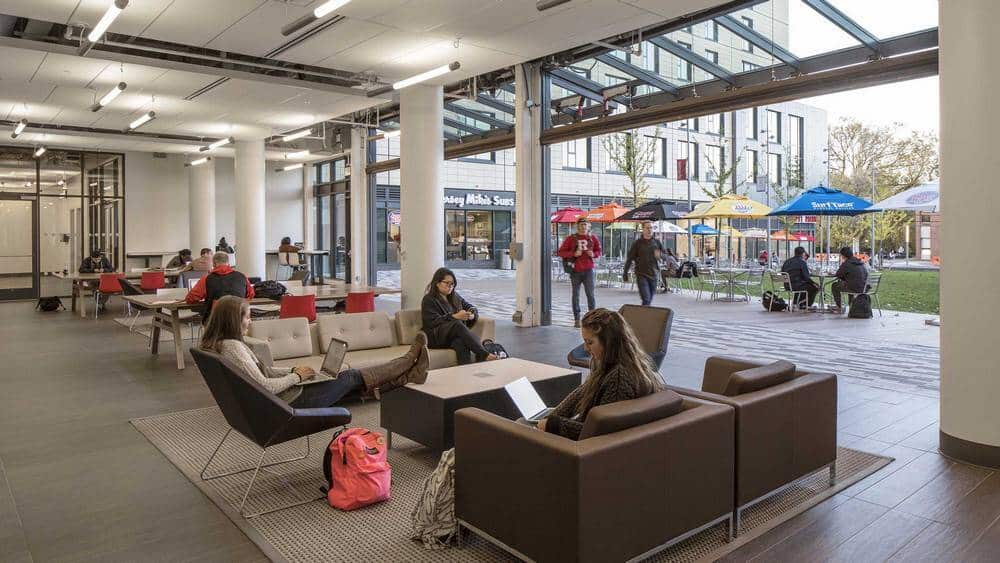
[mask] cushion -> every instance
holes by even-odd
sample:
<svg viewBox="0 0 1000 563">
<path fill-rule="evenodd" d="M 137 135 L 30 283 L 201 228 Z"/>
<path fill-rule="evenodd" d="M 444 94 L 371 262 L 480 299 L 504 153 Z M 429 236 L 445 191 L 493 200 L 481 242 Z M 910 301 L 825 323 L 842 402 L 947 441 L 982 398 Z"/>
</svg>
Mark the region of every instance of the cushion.
<svg viewBox="0 0 1000 563">
<path fill-rule="evenodd" d="M 399 343 L 407 345 L 412 344 L 418 332 L 422 330 L 422 318 L 420 309 L 411 309 L 409 310 L 401 310 L 396 313 L 396 322 L 398 326 L 399 334 Z"/>
<path fill-rule="evenodd" d="M 313 354 L 313 345 L 308 320 L 301 318 L 258 320 L 251 323 L 249 331 L 249 336 L 268 342 L 272 358 L 276 360 L 309 356 Z"/>
<path fill-rule="evenodd" d="M 669 390 L 662 390 L 640 398 L 601 405 L 590 410 L 585 421 L 580 437 L 581 440 L 588 438 L 617 432 L 665 418 L 681 412 L 683 405 L 683 398 L 676 392 Z"/>
<path fill-rule="evenodd" d="M 796 366 L 788 361 L 780 360 L 770 364 L 734 372 L 731 376 L 722 394 L 726 396 L 734 396 L 760 390 L 792 380 L 795 376 Z"/>
<path fill-rule="evenodd" d="M 389 347 L 396 345 L 395 327 L 393 322 L 385 312 L 368 312 L 362 313 L 327 315 L 318 316 L 317 321 L 319 327 L 320 349 L 321 353 L 325 354 L 331 339 L 336 338 L 348 343 L 350 351 Z"/>
</svg>

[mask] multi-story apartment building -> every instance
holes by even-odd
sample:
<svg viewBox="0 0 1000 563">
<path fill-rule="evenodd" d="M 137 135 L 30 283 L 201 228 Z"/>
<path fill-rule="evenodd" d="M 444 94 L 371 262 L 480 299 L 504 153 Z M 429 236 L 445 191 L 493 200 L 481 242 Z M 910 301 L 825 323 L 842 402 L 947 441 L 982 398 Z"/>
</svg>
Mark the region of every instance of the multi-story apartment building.
<svg viewBox="0 0 1000 563">
<path fill-rule="evenodd" d="M 791 101 L 639 129 L 636 133 L 653 145 L 654 158 L 644 179 L 648 187 L 643 199 L 661 198 L 682 201 L 707 201 L 724 173 L 735 166 L 725 184 L 728 189 L 776 205 L 789 186 L 814 186 L 826 182 L 827 117 L 824 110 Z M 445 211 L 441 224 L 446 233 L 446 261 L 454 267 L 496 267 L 510 240 L 514 220 L 514 151 L 508 150 L 445 162 Z M 551 210 L 572 205 L 586 210 L 615 200 L 629 207 L 632 201 L 628 178 L 616 170 L 602 136 L 566 142 L 551 147 Z M 747 43 L 712 21 L 670 33 L 667 38 L 735 74 L 772 65 L 772 55 Z M 377 175 L 378 264 L 386 269 L 398 265 L 395 243 L 399 230 L 399 171 Z M 711 79 L 705 71 L 645 40 L 639 53 L 613 52 L 616 56 L 679 86 Z M 784 46 L 788 43 L 787 0 L 773 0 L 765 9 L 746 9 L 736 15 L 741 22 Z M 633 80 L 625 73 L 605 63 L 592 59 L 569 69 L 606 87 Z M 398 137 L 377 142 L 379 158 L 399 156 Z M 571 97 L 574 93 L 553 87 L 553 98 Z M 648 86 L 639 86 L 639 95 L 655 91 Z"/>
</svg>

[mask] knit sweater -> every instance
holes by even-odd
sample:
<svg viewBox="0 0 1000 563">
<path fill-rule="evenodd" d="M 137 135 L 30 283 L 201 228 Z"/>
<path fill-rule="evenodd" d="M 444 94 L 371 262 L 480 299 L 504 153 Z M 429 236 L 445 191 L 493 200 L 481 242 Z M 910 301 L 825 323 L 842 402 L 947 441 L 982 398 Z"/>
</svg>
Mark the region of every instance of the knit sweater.
<svg viewBox="0 0 1000 563">
<path fill-rule="evenodd" d="M 220 354 L 246 375 L 289 404 L 301 394 L 301 387 L 296 385 L 301 380 L 297 374 L 292 373 L 292 368 L 282 367 L 266 367 L 261 365 L 252 351 L 245 343 L 234 339 L 227 339 L 220 343 Z"/>
<path fill-rule="evenodd" d="M 545 426 L 545 431 L 578 441 L 587 416 L 592 408 L 602 405 L 637 398 L 645 395 L 649 392 L 635 388 L 631 381 L 621 376 L 617 367 L 610 370 L 602 379 L 599 389 L 590 404 L 581 405 L 584 394 L 584 385 L 580 386 L 556 406 L 546 419 Z"/>
</svg>

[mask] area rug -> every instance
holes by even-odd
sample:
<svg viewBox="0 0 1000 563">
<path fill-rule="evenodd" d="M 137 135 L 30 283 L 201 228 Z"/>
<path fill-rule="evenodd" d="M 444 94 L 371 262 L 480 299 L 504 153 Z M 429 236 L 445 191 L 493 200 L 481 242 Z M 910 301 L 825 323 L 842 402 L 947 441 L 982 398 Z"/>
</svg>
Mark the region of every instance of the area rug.
<svg viewBox="0 0 1000 563">
<path fill-rule="evenodd" d="M 510 561 L 512 556 L 477 536 L 467 537 L 462 546 L 432 551 L 409 539 L 410 518 L 425 480 L 440 458 L 437 453 L 395 434 L 389 460 L 393 469 L 392 500 L 351 512 L 340 512 L 320 500 L 246 520 L 239 515 L 238 507 L 252 472 L 206 481 L 200 480 L 199 473 L 228 427 L 217 406 L 131 420 L 132 424 L 203 492 L 272 560 L 293 562 L 318 561 Z M 693 562 L 714 560 L 891 463 L 891 458 L 838 447 L 837 482 L 832 486 L 827 483 L 828 472 L 822 469 L 743 512 L 743 529 L 737 541 L 727 542 L 726 523 L 719 524 L 652 556 L 649 561 Z M 333 432 L 312 435 L 310 455 L 303 460 L 275 466 L 261 472 L 246 509 L 254 513 L 299 498 L 319 495 L 319 488 L 325 484 L 321 469 L 323 453 Z M 208 471 L 212 474 L 255 466 L 260 449 L 233 432 Z M 348 405 L 353 415 L 352 425 L 378 429 L 378 402 Z M 297 457 L 305 452 L 306 442 L 303 438 L 269 450 L 268 461 Z"/>
</svg>

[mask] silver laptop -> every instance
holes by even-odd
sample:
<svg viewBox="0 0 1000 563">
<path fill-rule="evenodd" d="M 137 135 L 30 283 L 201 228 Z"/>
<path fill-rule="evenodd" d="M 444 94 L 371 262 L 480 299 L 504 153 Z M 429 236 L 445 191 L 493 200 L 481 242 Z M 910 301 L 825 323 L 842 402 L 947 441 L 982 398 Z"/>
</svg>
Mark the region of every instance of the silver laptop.
<svg viewBox="0 0 1000 563">
<path fill-rule="evenodd" d="M 327 352 L 320 370 L 315 377 L 297 384 L 299 385 L 307 385 L 335 379 L 338 375 L 349 347 L 347 342 L 333 338 L 330 343 Z"/>
<path fill-rule="evenodd" d="M 547 408 L 544 402 L 531 383 L 526 377 L 522 377 L 504 386 L 504 388 L 524 418 L 530 422 L 537 422 L 547 416 L 553 409 Z"/>
</svg>

